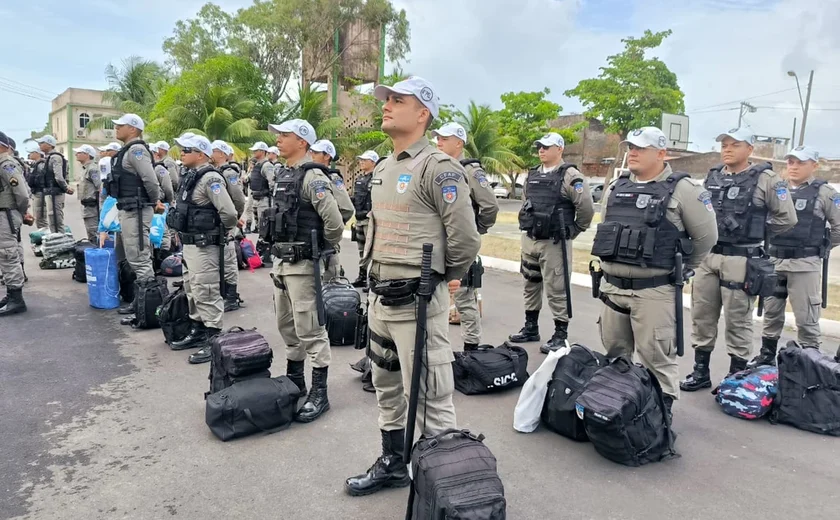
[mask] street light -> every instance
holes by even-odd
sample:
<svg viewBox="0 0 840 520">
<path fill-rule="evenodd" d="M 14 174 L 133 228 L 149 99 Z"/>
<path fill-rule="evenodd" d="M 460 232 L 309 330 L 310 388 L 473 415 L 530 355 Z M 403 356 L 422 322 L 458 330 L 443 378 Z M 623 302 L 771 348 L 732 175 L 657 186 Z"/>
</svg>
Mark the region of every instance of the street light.
<svg viewBox="0 0 840 520">
<path fill-rule="evenodd" d="M 813 82 L 814 73 L 813 69 L 810 73 L 808 88 L 804 105 L 802 99 L 802 94 L 798 76 L 795 71 L 787 71 L 788 76 L 793 77 L 796 81 L 798 91 L 800 100 L 800 105 L 803 111 L 803 118 L 800 133 L 799 146 L 803 146 L 808 113 Z"/>
</svg>

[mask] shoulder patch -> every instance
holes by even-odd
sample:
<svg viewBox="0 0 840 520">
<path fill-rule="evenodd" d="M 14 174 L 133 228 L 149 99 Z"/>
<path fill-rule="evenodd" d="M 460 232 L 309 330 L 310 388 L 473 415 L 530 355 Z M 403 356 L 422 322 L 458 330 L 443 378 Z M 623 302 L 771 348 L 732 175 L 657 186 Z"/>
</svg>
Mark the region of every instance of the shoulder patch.
<svg viewBox="0 0 840 520">
<path fill-rule="evenodd" d="M 447 171 L 439 174 L 434 178 L 434 182 L 439 185 L 441 185 L 447 180 L 453 180 L 457 181 L 464 178 L 461 173 L 453 171 Z"/>
<path fill-rule="evenodd" d="M 214 194 L 219 195 L 221 192 L 222 188 L 221 183 L 217 181 L 213 181 L 209 186 L 211 190 Z"/>
<path fill-rule="evenodd" d="M 15 165 L 14 164 L 10 162 L 6 162 L 3 166 L 3 170 L 9 173 L 14 173 L 15 169 Z"/>
<path fill-rule="evenodd" d="M 317 190 L 318 189 L 322 189 L 326 187 L 327 186 L 327 182 L 323 180 L 314 180 L 309 183 L 310 187 Z"/>
<path fill-rule="evenodd" d="M 143 149 L 139 148 L 135 148 L 132 152 L 132 153 L 135 158 L 136 159 L 140 159 L 144 156 Z"/>
<path fill-rule="evenodd" d="M 703 190 L 698 196 L 698 200 L 703 203 L 705 207 L 708 212 L 713 212 L 714 210 L 711 200 L 711 192 Z"/>
<path fill-rule="evenodd" d="M 840 208 L 840 193 L 834 193 L 830 198 L 836 208 Z"/>
<path fill-rule="evenodd" d="M 228 180 L 229 184 L 234 185 L 236 185 L 238 182 L 238 176 L 234 175 L 232 175 L 228 177 Z"/>
<path fill-rule="evenodd" d="M 340 189 L 344 190 L 345 189 L 345 185 L 343 179 L 338 175 L 334 175 L 332 179 L 335 186 Z"/>
<path fill-rule="evenodd" d="M 788 198 L 788 190 L 787 185 L 784 181 L 780 181 L 775 184 L 773 188 L 775 191 L 778 199 L 785 202 Z"/>
<path fill-rule="evenodd" d="M 486 173 L 480 168 L 476 168 L 473 173 L 473 177 L 477 180 L 482 188 L 489 188 L 489 182 L 486 177 Z"/>
<path fill-rule="evenodd" d="M 450 204 L 454 203 L 457 199 L 457 186 L 442 186 L 441 190 L 444 202 Z"/>
<path fill-rule="evenodd" d="M 576 179 L 572 181 L 572 187 L 576 193 L 582 193 L 584 189 L 583 180 L 584 179 Z"/>
</svg>

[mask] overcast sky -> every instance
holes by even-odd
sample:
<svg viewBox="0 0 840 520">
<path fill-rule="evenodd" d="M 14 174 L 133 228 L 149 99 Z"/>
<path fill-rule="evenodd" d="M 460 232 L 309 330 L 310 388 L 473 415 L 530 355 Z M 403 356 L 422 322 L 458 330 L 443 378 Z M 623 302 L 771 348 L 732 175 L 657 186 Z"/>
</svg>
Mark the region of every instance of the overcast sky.
<svg viewBox="0 0 840 520">
<path fill-rule="evenodd" d="M 411 52 L 404 71 L 423 76 L 435 84 L 443 102 L 463 106 L 471 99 L 499 108 L 499 95 L 508 91 L 551 89 L 550 98 L 562 105 L 564 114 L 582 111 L 578 102 L 561 94 L 582 79 L 596 76 L 607 55 L 621 51 L 620 38 L 650 30 L 672 29 L 674 33 L 656 53 L 676 74 L 686 97 L 686 110 L 690 118 L 690 150 L 712 150 L 715 136 L 737 125 L 739 101 L 747 100 L 759 109 L 745 118 L 758 135 L 791 136 L 793 117 L 802 118 L 795 80 L 785 73 L 792 69 L 800 75 L 804 95 L 809 70 L 816 69 L 806 140 L 828 156 L 840 157 L 840 0 L 485 0 L 392 0 L 397 7 L 406 9 L 411 26 Z M 142 3 L 110 0 L 40 0 L 7 0 L 0 4 L 0 15 L 4 19 L 6 48 L 0 75 L 0 128 L 21 142 L 33 130 L 42 129 L 50 109 L 50 99 L 69 87 L 105 89 L 104 68 L 110 62 L 117 63 L 131 53 L 163 61 L 162 40 L 171 33 L 175 20 L 193 15 L 204 2 L 197 0 L 146 0 Z M 250 1 L 222 0 L 215 2 L 230 10 L 247 5 Z"/>
</svg>

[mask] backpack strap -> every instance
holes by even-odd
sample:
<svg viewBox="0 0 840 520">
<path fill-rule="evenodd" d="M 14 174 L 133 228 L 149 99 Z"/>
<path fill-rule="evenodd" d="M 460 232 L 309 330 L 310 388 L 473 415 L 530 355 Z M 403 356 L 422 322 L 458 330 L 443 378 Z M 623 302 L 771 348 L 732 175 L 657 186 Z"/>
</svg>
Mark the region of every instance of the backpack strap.
<svg viewBox="0 0 840 520">
<path fill-rule="evenodd" d="M 660 384 L 654 373 L 649 368 L 645 367 L 645 369 L 651 380 L 657 396 L 657 402 L 663 415 L 666 428 L 668 447 L 671 457 L 677 457 L 680 455 L 675 451 L 674 444 L 675 436 L 672 430 L 671 418 L 668 414 L 664 401 L 664 395 Z"/>
</svg>

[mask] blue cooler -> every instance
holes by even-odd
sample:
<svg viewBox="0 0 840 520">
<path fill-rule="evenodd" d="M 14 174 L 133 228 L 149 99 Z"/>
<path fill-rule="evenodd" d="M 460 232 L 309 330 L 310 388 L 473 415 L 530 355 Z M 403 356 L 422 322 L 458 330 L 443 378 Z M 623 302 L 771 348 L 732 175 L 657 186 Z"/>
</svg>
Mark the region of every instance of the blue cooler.
<svg viewBox="0 0 840 520">
<path fill-rule="evenodd" d="M 90 306 L 100 309 L 111 309 L 118 308 L 120 304 L 117 260 L 115 250 L 108 248 L 90 248 L 85 251 L 86 274 Z"/>
</svg>

